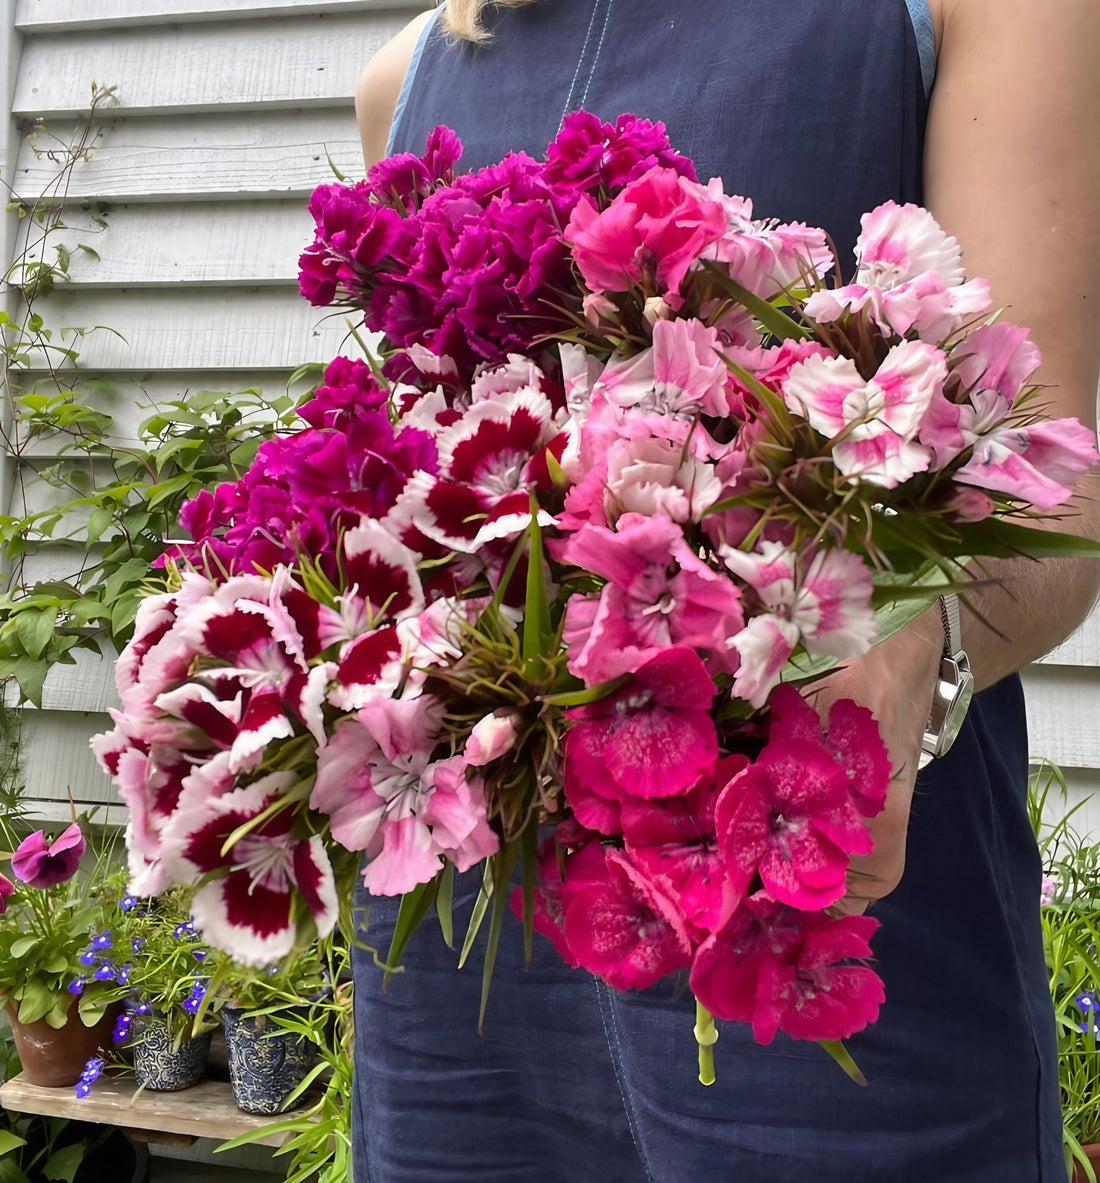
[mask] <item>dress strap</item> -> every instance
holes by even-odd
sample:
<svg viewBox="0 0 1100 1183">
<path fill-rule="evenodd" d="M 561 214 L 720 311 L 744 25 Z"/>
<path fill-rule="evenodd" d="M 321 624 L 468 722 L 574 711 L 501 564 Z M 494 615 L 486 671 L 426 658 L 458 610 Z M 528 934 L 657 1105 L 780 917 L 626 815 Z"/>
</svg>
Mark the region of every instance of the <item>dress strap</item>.
<svg viewBox="0 0 1100 1183">
<path fill-rule="evenodd" d="M 442 6 L 433 9 L 430 17 L 420 32 L 404 78 L 395 108 L 386 148 L 386 156 L 392 155 L 398 129 L 408 100 L 427 40 L 435 28 Z"/>
<path fill-rule="evenodd" d="M 927 0 L 905 0 L 915 34 L 919 56 L 923 84 L 926 100 L 930 95 L 936 70 L 936 56 L 934 27 Z"/>
</svg>

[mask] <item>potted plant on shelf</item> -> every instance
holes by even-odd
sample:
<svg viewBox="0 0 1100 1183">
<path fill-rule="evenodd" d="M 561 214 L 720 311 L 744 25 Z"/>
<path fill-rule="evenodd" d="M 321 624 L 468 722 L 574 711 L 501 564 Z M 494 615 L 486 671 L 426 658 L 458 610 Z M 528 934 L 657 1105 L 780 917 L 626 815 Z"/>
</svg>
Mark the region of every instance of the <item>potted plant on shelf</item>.
<svg viewBox="0 0 1100 1183">
<path fill-rule="evenodd" d="M 92 940 L 82 955 L 82 981 L 85 985 L 112 974 L 125 989 L 124 1010 L 117 1020 L 112 1038 L 132 1049 L 135 1079 L 141 1087 L 159 1091 L 173 1091 L 194 1085 L 204 1074 L 216 1018 L 206 997 L 208 972 L 203 962 L 209 951 L 195 930 L 190 913 L 190 892 L 174 889 L 159 896 L 144 899 L 122 894 L 105 929 Z M 103 1063 L 94 1058 L 88 1062 L 82 1081 L 84 1094 L 98 1076 Z"/>
<path fill-rule="evenodd" d="M 1075 1183 L 1095 1183 L 1100 1175 L 1100 842 L 1078 832 L 1072 824 L 1079 805 L 1053 821 L 1047 820 L 1058 797 L 1051 794 L 1057 788 L 1064 800 L 1066 784 L 1059 770 L 1046 764 L 1033 779 L 1031 803 L 1033 821 L 1043 859 L 1044 872 L 1042 918 L 1045 949 L 1058 1032 L 1059 1066 L 1067 1171 L 1072 1170 Z"/>
<path fill-rule="evenodd" d="M 75 1083 L 89 1054 L 108 1040 L 114 1015 L 110 1011 L 125 991 L 112 977 L 92 977 L 78 994 L 69 989 L 82 972 L 80 958 L 92 934 L 103 928 L 121 883 L 122 871 L 110 872 L 110 852 L 99 854 L 94 870 L 83 872 L 79 868 L 88 844 L 81 826 L 76 821 L 51 840 L 41 829 L 25 837 L 6 858 L 11 860 L 11 878 L 0 876 L 0 996 L 9 1017 L 25 1077 L 34 1084 L 61 1086 Z"/>
<path fill-rule="evenodd" d="M 223 952 L 213 949 L 209 962 L 211 988 L 220 999 L 231 1085 L 236 1105 L 246 1113 L 271 1115 L 282 1112 L 317 1060 L 314 1043 L 298 1028 L 313 1004 L 331 993 L 329 963 L 332 940 L 312 942 L 286 962 L 258 970 L 235 961 Z"/>
</svg>

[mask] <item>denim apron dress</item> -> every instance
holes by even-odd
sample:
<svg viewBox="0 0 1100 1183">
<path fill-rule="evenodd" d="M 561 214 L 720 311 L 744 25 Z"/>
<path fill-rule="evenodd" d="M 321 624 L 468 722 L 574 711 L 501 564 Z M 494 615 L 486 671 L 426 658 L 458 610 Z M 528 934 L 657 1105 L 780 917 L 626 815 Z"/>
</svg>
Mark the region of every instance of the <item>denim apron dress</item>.
<svg viewBox="0 0 1100 1183">
<path fill-rule="evenodd" d="M 872 943 L 888 997 L 877 1025 L 848 1042 L 869 1086 L 853 1085 L 818 1047 L 780 1036 L 763 1048 L 742 1028 L 724 1024 L 716 1050 L 717 1084 L 706 1089 L 696 1081 L 693 1003 L 682 982 L 670 979 L 645 992 L 622 995 L 567 967 L 536 933 L 533 965 L 525 965 L 520 924 L 506 923 L 483 1034 L 476 1032 L 481 979 L 477 952 L 461 973 L 429 916 L 386 991 L 369 953 L 355 955 L 356 1056 L 353 1107 L 354 1183 L 1064 1183 L 1054 1030 L 1039 927 L 1040 865 L 1026 810 L 1026 737 L 1020 683 L 1015 676 L 978 695 L 955 748 L 920 774 L 912 807 L 905 877 L 896 891 L 872 908 L 883 924 Z M 526 8 L 489 10 L 489 45 L 454 44 L 433 24 L 421 39 L 395 116 L 391 150 L 418 152 L 436 123 L 453 126 L 466 146 L 461 168 L 477 168 L 519 148 L 540 157 L 565 112 L 584 106 L 611 121 L 624 110 L 665 122 L 675 148 L 693 157 L 700 177 L 722 176 L 727 192 L 752 196 L 757 214 L 825 226 L 849 262 L 860 214 L 886 199 L 920 202 L 922 138 L 935 60 L 926 0 L 541 0 Z M 393 900 L 372 900 L 365 941 L 385 953 L 396 912 Z M 456 932 L 461 932 L 477 883 L 456 890 Z"/>
</svg>

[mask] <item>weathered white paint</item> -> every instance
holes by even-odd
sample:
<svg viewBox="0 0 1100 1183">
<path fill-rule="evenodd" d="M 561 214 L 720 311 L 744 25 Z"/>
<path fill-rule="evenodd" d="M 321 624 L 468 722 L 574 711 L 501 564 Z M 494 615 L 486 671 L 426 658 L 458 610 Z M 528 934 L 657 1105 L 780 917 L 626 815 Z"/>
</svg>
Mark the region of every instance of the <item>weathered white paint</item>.
<svg viewBox="0 0 1100 1183">
<path fill-rule="evenodd" d="M 1070 665 L 1075 666 L 1100 667 L 1100 606 L 1098 606 L 1075 632 L 1065 641 L 1041 660 L 1043 665 Z"/>
<path fill-rule="evenodd" d="M 29 39 L 24 50 L 14 98 L 14 111 L 21 115 L 66 116 L 86 110 L 89 80 L 117 87 L 118 112 L 126 116 L 163 110 L 191 112 L 207 108 L 254 110 L 258 106 L 315 106 L 346 102 L 351 98 L 362 65 L 411 18 L 409 12 L 341 13 L 302 13 L 295 16 L 189 25 L 178 28 L 160 26 L 94 30 L 79 34 L 42 34 Z M 78 46 L 80 69 L 59 68 L 59 62 L 71 62 Z"/>
<path fill-rule="evenodd" d="M 1034 757 L 1049 759 L 1066 768 L 1085 769 L 1100 769 L 1100 679 L 1095 668 L 1043 665 L 1035 664 L 1023 671 L 1027 708 L 1029 750 Z"/>
<path fill-rule="evenodd" d="M 314 223 L 303 198 L 288 200 L 253 200 L 215 203 L 197 201 L 118 206 L 102 219 L 107 225 L 97 225 L 92 214 L 78 210 L 66 215 L 66 223 L 74 228 L 63 237 L 94 249 L 95 255 L 74 246 L 68 273 L 70 282 L 79 287 L 161 286 L 171 284 L 297 284 L 297 257 L 313 239 Z M 23 221 L 18 249 L 37 232 Z"/>
<path fill-rule="evenodd" d="M 130 371 L 167 370 L 294 368 L 306 361 L 326 362 L 339 353 L 348 333 L 344 314 L 309 307 L 293 290 L 181 287 L 76 293 L 65 291 L 41 302 L 41 311 L 55 324 L 63 326 L 109 326 L 113 331 L 88 332 L 78 343 L 81 368 L 118 373 Z"/>
<path fill-rule="evenodd" d="M 350 179 L 363 175 L 362 152 L 351 103 L 333 110 L 212 114 L 182 118 L 163 116 L 128 122 L 106 118 L 105 134 L 90 161 L 75 172 L 68 189 L 69 198 L 101 201 L 223 198 L 248 196 L 307 197 L 316 185 L 333 180 L 329 159 Z M 41 193 L 55 177 L 55 167 L 24 145 L 19 152 L 15 184 L 18 193 Z M 59 139 L 68 138 L 68 123 L 50 124 Z"/>
<path fill-rule="evenodd" d="M 357 12 L 416 11 L 428 6 L 424 0 L 68 0 L 15 0 L 14 20 L 16 27 L 26 34 L 56 31 L 68 32 L 136 25 L 246 19 L 256 20 L 295 12 L 344 14 Z"/>
</svg>

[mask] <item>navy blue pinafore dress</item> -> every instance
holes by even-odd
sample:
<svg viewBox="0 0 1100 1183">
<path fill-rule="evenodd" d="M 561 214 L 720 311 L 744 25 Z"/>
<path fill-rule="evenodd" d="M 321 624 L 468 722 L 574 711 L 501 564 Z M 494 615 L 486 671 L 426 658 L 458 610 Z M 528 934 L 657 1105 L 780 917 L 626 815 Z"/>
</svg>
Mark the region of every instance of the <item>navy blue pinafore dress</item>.
<svg viewBox="0 0 1100 1183">
<path fill-rule="evenodd" d="M 692 1001 L 675 981 L 624 996 L 565 966 L 537 934 L 534 964 L 525 966 L 519 924 L 504 935 L 483 1035 L 478 1035 L 479 959 L 459 973 L 434 924 L 426 921 L 386 993 L 368 954 L 356 958 L 355 1183 L 808 1183 L 1064 1183 L 1053 1025 L 1039 930 L 1040 867 L 1025 808 L 1026 739 L 1019 681 L 1013 677 L 979 695 L 953 752 L 921 773 L 912 809 L 906 873 L 897 891 L 873 907 L 882 924 L 873 944 L 888 996 L 878 1024 L 849 1042 L 869 1086 L 853 1085 L 820 1049 L 779 1036 L 767 1048 L 727 1023 L 716 1048 L 718 1084 L 706 1090 L 696 1080 Z M 860 213 L 887 199 L 919 202 L 923 129 L 935 56 L 924 0 L 540 0 L 527 8 L 490 10 L 491 44 L 453 44 L 436 28 L 422 38 L 395 117 L 392 150 L 422 152 L 426 134 L 439 122 L 455 127 L 465 146 L 463 167 L 478 168 L 517 148 L 540 156 L 566 112 L 583 106 L 610 120 L 625 111 L 665 121 L 674 146 L 694 159 L 700 177 L 722 176 L 727 191 L 752 196 L 757 214 L 825 226 L 849 260 Z M 395 912 L 390 901 L 373 901 L 366 941 L 385 951 Z"/>
</svg>

